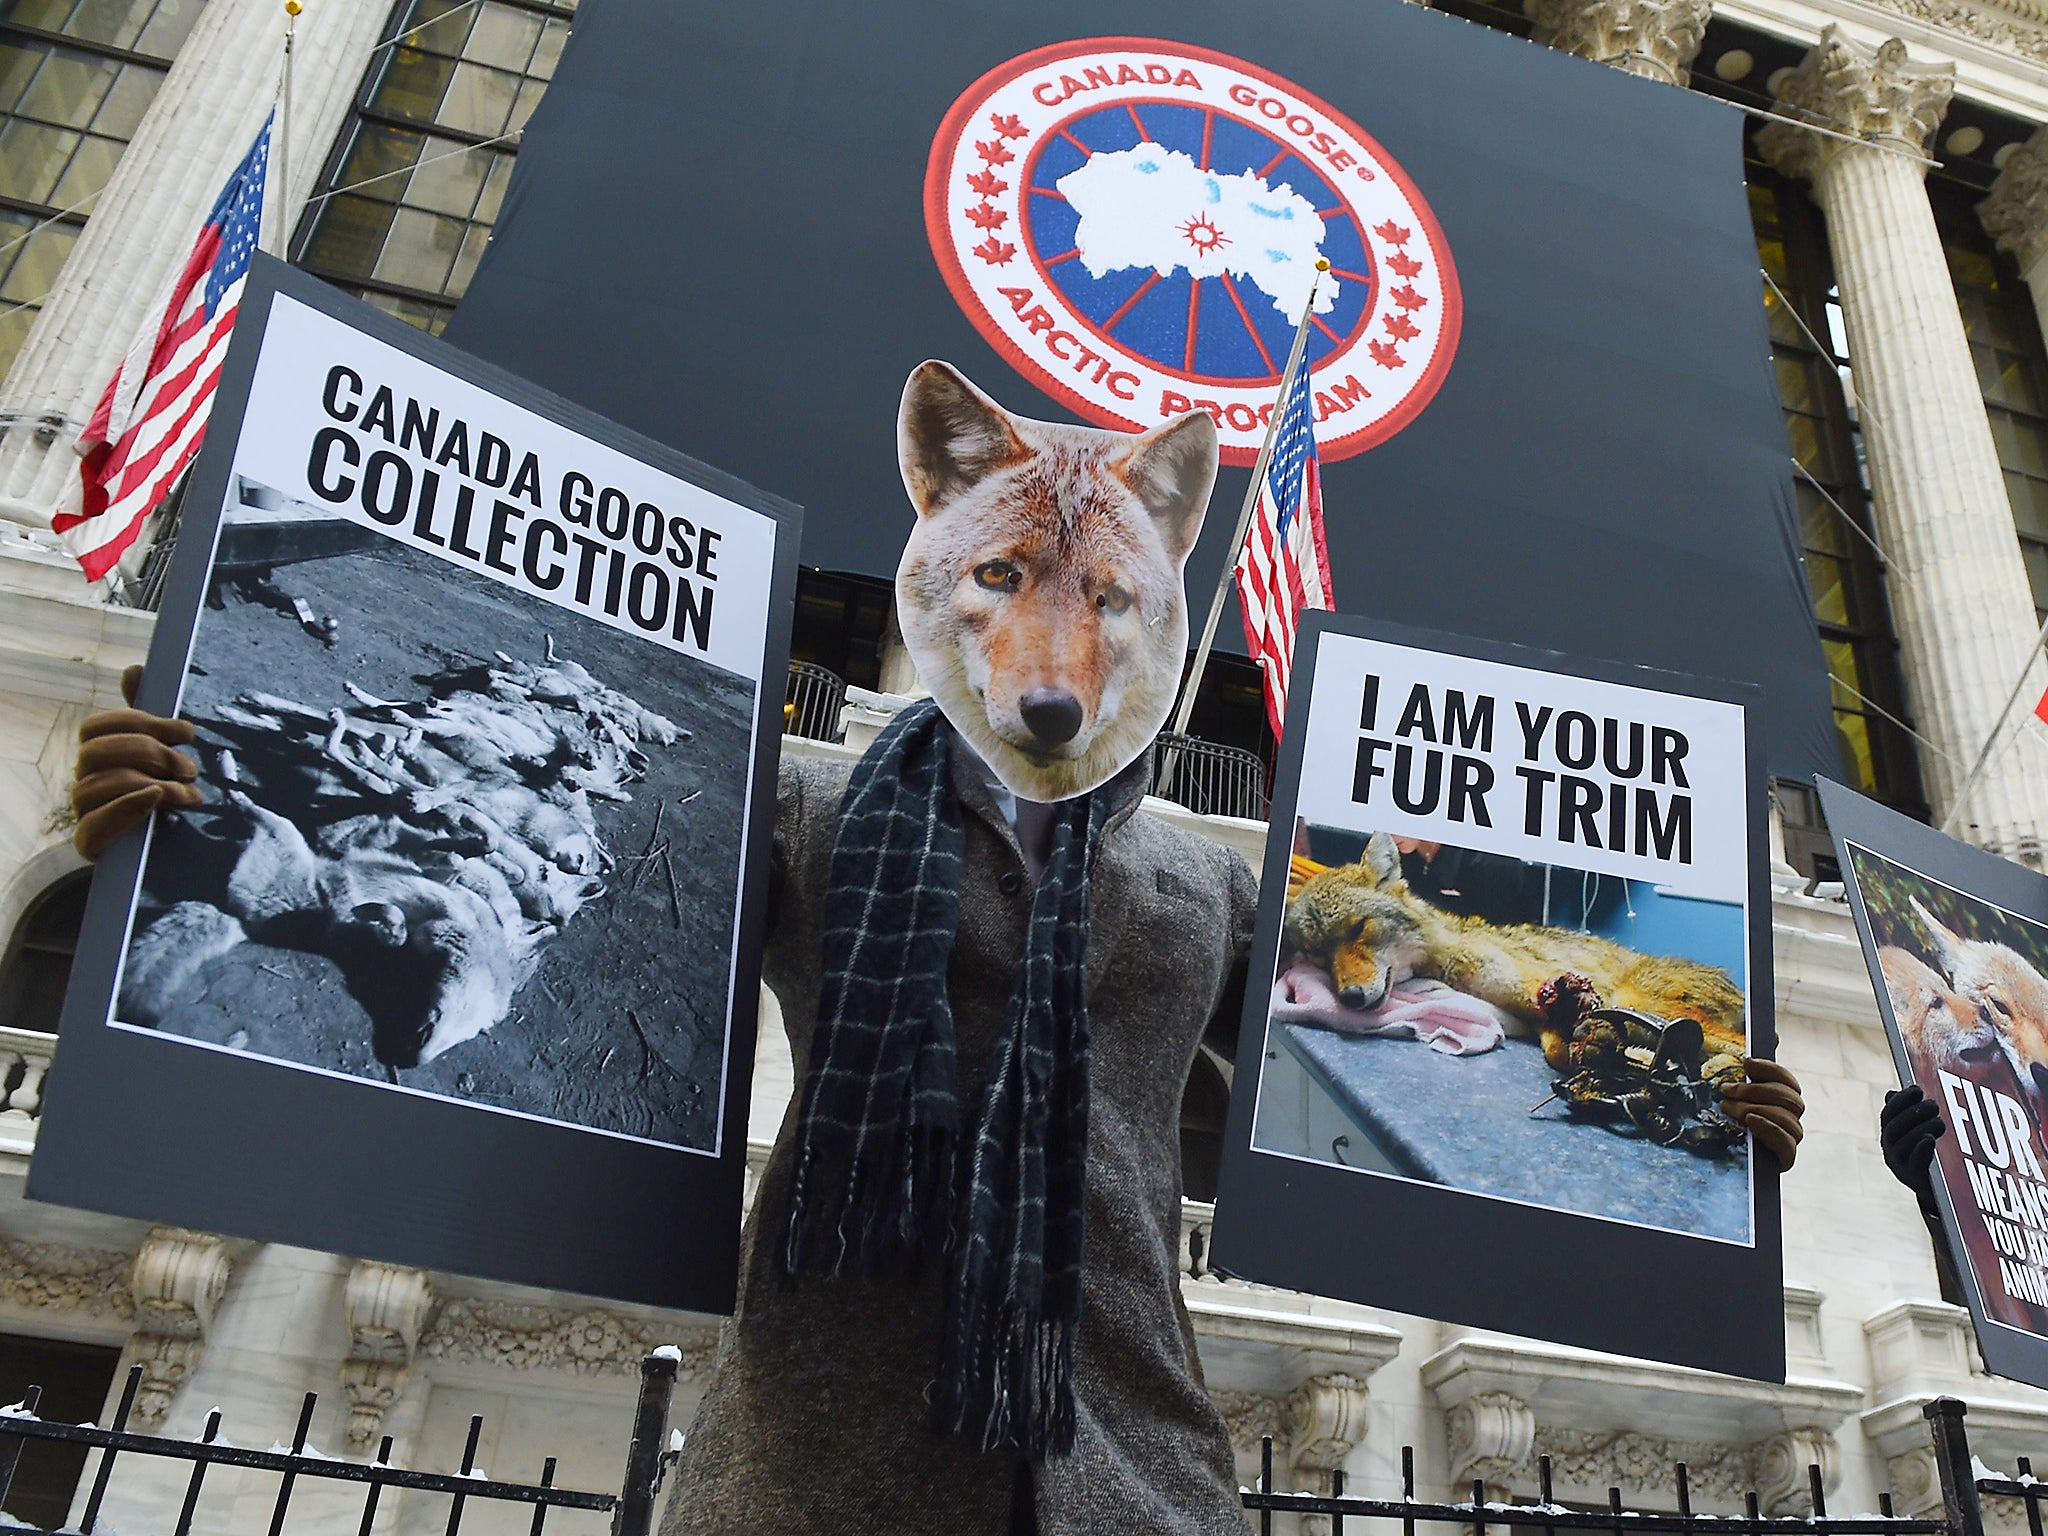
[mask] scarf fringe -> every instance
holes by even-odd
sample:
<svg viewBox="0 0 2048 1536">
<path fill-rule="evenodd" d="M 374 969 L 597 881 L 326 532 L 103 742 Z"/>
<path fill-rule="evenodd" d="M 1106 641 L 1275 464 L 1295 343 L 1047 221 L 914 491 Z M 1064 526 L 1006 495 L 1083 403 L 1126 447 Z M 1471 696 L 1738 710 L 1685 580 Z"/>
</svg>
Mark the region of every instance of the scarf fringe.
<svg viewBox="0 0 2048 1536">
<path fill-rule="evenodd" d="M 950 1253 L 956 1165 L 956 1138 L 950 1127 L 916 1126 L 857 1157 L 845 1155 L 847 1149 L 804 1146 L 793 1175 L 778 1268 L 785 1286 L 793 1286 L 799 1276 L 811 1270 L 830 1278 L 919 1271 L 925 1258 Z"/>
<path fill-rule="evenodd" d="M 1026 1455 L 1035 1465 L 1072 1452 L 1076 1430 L 1074 1375 L 1075 1322 L 1045 1317 L 1041 1309 L 1012 1299 L 993 1306 L 972 1300 L 956 1309 L 942 1372 L 933 1395 L 935 1421 L 942 1432 L 964 1432 L 978 1440 L 984 1452 L 1001 1450 Z"/>
</svg>

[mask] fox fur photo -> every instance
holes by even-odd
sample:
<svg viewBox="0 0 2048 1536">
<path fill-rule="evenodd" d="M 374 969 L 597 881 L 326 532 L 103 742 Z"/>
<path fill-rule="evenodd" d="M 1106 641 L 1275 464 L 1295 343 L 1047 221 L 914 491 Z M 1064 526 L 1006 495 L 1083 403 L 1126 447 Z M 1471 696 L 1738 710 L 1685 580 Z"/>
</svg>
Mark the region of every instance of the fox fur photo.
<svg viewBox="0 0 2048 1536">
<path fill-rule="evenodd" d="M 1940 922 L 1916 896 L 1909 902 L 1942 979 L 2008 1057 L 2020 1081 L 2040 1109 L 2048 1100 L 2048 982 L 2033 963 L 2007 944 L 1964 938 Z"/>
<path fill-rule="evenodd" d="M 1552 1068 L 1569 1071 L 1568 1041 L 1547 1026 L 1538 991 L 1565 972 L 1585 976 L 1607 1006 L 1700 1021 L 1708 1055 L 1744 1053 L 1744 995 L 1725 969 L 1686 958 L 1642 954 L 1597 934 L 1535 924 L 1497 925 L 1480 918 L 1448 912 L 1413 894 L 1402 875 L 1399 851 L 1389 834 L 1373 833 L 1358 862 L 1330 867 L 1297 855 L 1290 868 L 1283 946 L 1328 971 L 1345 1006 L 1362 1010 L 1379 1006 L 1395 986 L 1414 978 L 1435 979 L 1498 1008 L 1539 1040 Z"/>
<path fill-rule="evenodd" d="M 1032 420 L 1009 413 L 946 363 L 928 360 L 911 374 L 902 397 L 898 433 L 902 477 L 917 515 L 895 579 L 899 621 L 907 649 L 944 714 L 1008 789 L 1025 800 L 1069 799 L 1107 781 L 1145 751 L 1164 724 L 1180 680 L 1189 635 L 1181 570 L 1202 526 L 1218 463 L 1215 423 L 1199 410 L 1137 435 Z"/>
</svg>

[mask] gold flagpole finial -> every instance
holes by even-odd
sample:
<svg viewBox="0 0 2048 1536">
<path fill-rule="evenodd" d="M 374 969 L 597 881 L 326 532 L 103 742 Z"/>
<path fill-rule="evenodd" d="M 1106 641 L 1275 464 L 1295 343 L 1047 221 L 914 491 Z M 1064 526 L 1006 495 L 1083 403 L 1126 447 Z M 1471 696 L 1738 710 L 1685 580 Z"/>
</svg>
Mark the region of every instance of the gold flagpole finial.
<svg viewBox="0 0 2048 1536">
<path fill-rule="evenodd" d="M 287 0 L 284 8 L 287 15 L 294 18 L 301 14 L 303 8 L 299 0 Z"/>
<path fill-rule="evenodd" d="M 1316 270 L 1320 273 L 1329 272 L 1331 264 L 1328 259 L 1319 257 L 1315 263 Z M 289 0 L 289 4 L 295 5 L 298 0 Z"/>
</svg>

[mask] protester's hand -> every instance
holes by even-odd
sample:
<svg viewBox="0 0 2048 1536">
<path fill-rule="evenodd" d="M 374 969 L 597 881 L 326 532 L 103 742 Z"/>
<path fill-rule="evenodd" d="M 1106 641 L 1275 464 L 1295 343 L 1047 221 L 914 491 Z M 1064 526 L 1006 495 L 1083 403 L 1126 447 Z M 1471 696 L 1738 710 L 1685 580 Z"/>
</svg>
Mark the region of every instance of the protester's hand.
<svg viewBox="0 0 2048 1536">
<path fill-rule="evenodd" d="M 1924 1211 L 1936 1209 L 1932 1181 L 1932 1167 L 1938 1140 L 1947 1130 L 1936 1103 L 1927 1097 L 1918 1084 L 1887 1092 L 1880 1115 L 1880 1140 L 1885 1163 L 1896 1179 L 1915 1194 Z"/>
<path fill-rule="evenodd" d="M 1721 1108 L 1730 1118 L 1750 1130 L 1786 1171 L 1793 1166 L 1803 1133 L 1804 1102 L 1796 1075 L 1777 1062 L 1759 1058 L 1744 1058 L 1747 1081 L 1724 1088 Z"/>
<path fill-rule="evenodd" d="M 132 665 L 123 674 L 120 688 L 130 708 L 98 712 L 88 717 L 79 728 L 80 748 L 70 798 L 76 822 L 73 844 L 82 857 L 94 861 L 119 836 L 141 823 L 159 807 L 194 807 L 204 802 L 196 783 L 198 767 L 188 754 L 176 750 L 195 739 L 191 722 L 149 714 L 132 708 L 142 669 Z"/>
</svg>

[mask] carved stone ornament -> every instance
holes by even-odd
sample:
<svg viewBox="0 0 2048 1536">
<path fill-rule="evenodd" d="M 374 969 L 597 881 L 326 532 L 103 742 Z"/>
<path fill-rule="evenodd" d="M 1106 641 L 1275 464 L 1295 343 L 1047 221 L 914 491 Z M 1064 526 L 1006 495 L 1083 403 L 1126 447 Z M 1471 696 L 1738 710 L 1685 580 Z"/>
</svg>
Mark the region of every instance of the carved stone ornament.
<svg viewBox="0 0 2048 1536">
<path fill-rule="evenodd" d="M 143 1427 L 154 1427 L 163 1421 L 180 1386 L 202 1358 L 215 1309 L 224 1294 L 232 1264 L 222 1238 L 177 1227 L 154 1227 L 133 1259 L 130 1276 L 134 1326 L 129 1345 L 131 1362 L 142 1366 L 144 1372 L 132 1414 Z"/>
<path fill-rule="evenodd" d="M 1302 1383 L 1288 1399 L 1287 1414 L 1293 1465 L 1299 1478 L 1335 1470 L 1367 1435 L 1370 1397 L 1365 1381 L 1348 1375 L 1333 1373 L 1311 1377 Z"/>
<path fill-rule="evenodd" d="M 1763 1441 L 1754 1449 L 1755 1482 L 1764 1514 L 1770 1517 L 1807 1517 L 1813 1514 L 1810 1469 L 1817 1464 L 1821 1469 L 1823 1490 L 1833 1490 L 1840 1478 L 1840 1465 L 1832 1435 L 1817 1428 L 1793 1429 Z"/>
<path fill-rule="evenodd" d="M 1929 1517 L 1941 1514 L 1944 1504 L 1937 1464 L 1931 1447 L 1918 1446 L 1888 1460 L 1887 1467 L 1895 1508 L 1900 1515 L 1911 1517 Z"/>
<path fill-rule="evenodd" d="M 2005 5 L 1995 0 L 1874 0 L 1880 6 L 1944 31 L 1961 34 L 2003 52 L 2014 53 L 2039 62 L 2048 62 L 2048 27 L 2033 4 Z"/>
<path fill-rule="evenodd" d="M 682 1351 L 681 1375 L 686 1378 L 707 1368 L 717 1354 L 717 1330 L 699 1327 L 679 1336 L 676 1329 L 596 1308 L 578 1311 L 527 1304 L 461 1298 L 445 1305 L 420 1340 L 415 1358 L 516 1369 L 562 1370 L 585 1376 L 637 1374 L 642 1357 L 655 1348 L 671 1344 Z"/>
<path fill-rule="evenodd" d="M 2013 254 L 2025 272 L 2048 252 L 2048 128 L 2039 129 L 2012 153 L 1986 198 L 1978 206 L 1981 223 L 1999 247 Z"/>
<path fill-rule="evenodd" d="M 1287 1399 L 1273 1394 L 1214 1387 L 1209 1394 L 1224 1421 L 1234 1448 L 1241 1453 L 1256 1454 L 1264 1437 L 1271 1436 L 1275 1442 L 1276 1462 L 1281 1462 L 1289 1446 L 1289 1411 Z"/>
<path fill-rule="evenodd" d="M 1507 1475 L 1530 1459 L 1536 1429 L 1534 1413 L 1526 1403 L 1506 1393 L 1484 1391 L 1457 1404 L 1447 1414 L 1447 1434 L 1453 1485 L 1462 1498 L 1466 1485 L 1475 1477 L 1485 1481 L 1488 1499 L 1501 1500 L 1507 1498 Z"/>
<path fill-rule="evenodd" d="M 1748 1447 L 1676 1440 L 1630 1431 L 1585 1431 L 1545 1425 L 1535 1434 L 1531 1457 L 1551 1456 L 1554 1482 L 1562 1488 L 1653 1490 L 1668 1497 L 1673 1485 L 1673 1463 L 1686 1462 L 1690 1489 L 1703 1502 L 1739 1506 L 1753 1481 L 1753 1458 Z"/>
<path fill-rule="evenodd" d="M 129 1285 L 135 1256 L 124 1251 L 91 1249 L 66 1244 L 0 1243 L 0 1302 L 19 1308 L 65 1310 L 124 1321 L 133 1316 L 134 1304 Z"/>
<path fill-rule="evenodd" d="M 403 1394 L 420 1336 L 432 1304 L 432 1285 L 424 1271 L 371 1261 L 358 1261 L 351 1270 L 344 1288 L 344 1313 L 350 1346 L 340 1372 L 350 1411 L 346 1439 L 353 1450 L 372 1447 L 382 1431 L 386 1416 Z"/>
<path fill-rule="evenodd" d="M 1689 81 L 1688 67 L 1700 49 L 1712 8 L 1710 0 L 1525 0 L 1524 10 L 1534 23 L 1533 38 L 1539 43 L 1644 77 L 1684 87 Z"/>
<path fill-rule="evenodd" d="M 1774 92 L 1784 112 L 1842 135 L 1924 157 L 1955 90 L 1954 63 L 1924 64 L 1908 59 L 1905 42 L 1893 37 L 1873 50 L 1853 40 L 1831 23 L 1788 78 Z M 1813 180 L 1852 142 L 1776 121 L 1759 131 L 1757 143 L 1765 159 L 1787 175 Z"/>
</svg>

